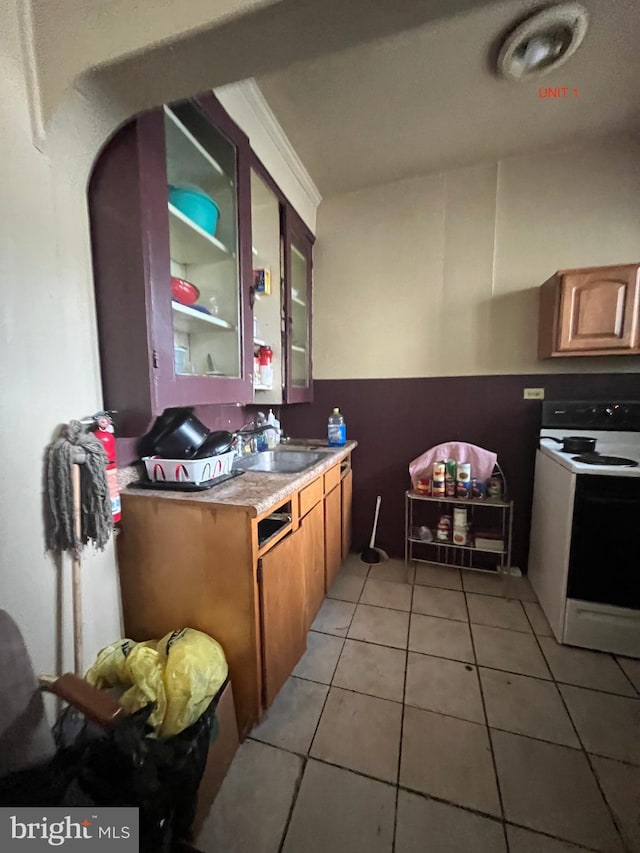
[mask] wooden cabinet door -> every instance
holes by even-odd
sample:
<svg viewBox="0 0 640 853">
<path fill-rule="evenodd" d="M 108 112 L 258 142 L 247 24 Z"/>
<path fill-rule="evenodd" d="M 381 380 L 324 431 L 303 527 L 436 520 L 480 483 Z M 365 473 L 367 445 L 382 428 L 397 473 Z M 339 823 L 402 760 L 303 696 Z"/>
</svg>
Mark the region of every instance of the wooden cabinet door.
<svg viewBox="0 0 640 853">
<path fill-rule="evenodd" d="M 629 350 L 637 346 L 639 283 L 639 268 L 636 264 L 616 267 L 608 267 L 565 273 L 562 278 L 560 302 L 560 318 L 558 336 L 558 350 L 578 352 L 606 350 Z"/>
<path fill-rule="evenodd" d="M 309 402 L 313 400 L 312 385 L 312 257 L 314 237 L 300 218 L 289 205 L 285 205 L 283 211 L 284 257 L 285 303 L 285 343 L 286 353 L 285 376 L 286 403 Z"/>
<path fill-rule="evenodd" d="M 299 529 L 282 540 L 262 557 L 259 563 L 258 576 L 261 589 L 261 613 L 263 684 L 264 706 L 268 708 L 306 650 L 307 619 L 305 601 L 306 595 L 304 566 L 305 554 L 303 528 Z"/>
<path fill-rule="evenodd" d="M 341 489 L 338 484 L 329 494 L 325 496 L 324 505 L 325 551 L 325 590 L 329 590 L 339 571 L 342 559 L 341 507 Z"/>
<path fill-rule="evenodd" d="M 121 437 L 140 436 L 166 407 L 216 403 L 252 402 L 253 343 L 251 331 L 250 287 L 252 280 L 252 255 L 250 217 L 249 141 L 211 93 L 197 98 L 143 113 L 119 130 L 105 146 L 95 164 L 88 190 L 94 273 L 105 405 L 120 411 L 119 430 Z M 167 185 L 198 186 L 213 199 L 221 214 L 213 235 L 169 203 Z M 199 304 L 209 315 L 172 300 L 172 276 L 189 280 L 199 289 Z"/>
<path fill-rule="evenodd" d="M 325 595 L 325 541 L 323 504 L 321 500 L 305 517 L 301 523 L 304 540 L 304 570 L 306 597 L 306 625 L 308 630 L 311 625 L 321 606 Z"/>
<path fill-rule="evenodd" d="M 351 543 L 352 517 L 352 472 L 350 469 L 341 482 L 341 511 L 342 521 L 341 525 L 342 541 L 342 560 L 345 560 L 350 551 Z"/>
</svg>

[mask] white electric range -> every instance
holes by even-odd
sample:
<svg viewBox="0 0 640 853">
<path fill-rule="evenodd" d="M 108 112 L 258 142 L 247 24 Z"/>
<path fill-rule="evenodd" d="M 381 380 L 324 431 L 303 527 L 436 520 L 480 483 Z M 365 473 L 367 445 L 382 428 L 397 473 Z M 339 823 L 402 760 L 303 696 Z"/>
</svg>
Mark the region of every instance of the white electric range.
<svg viewBox="0 0 640 853">
<path fill-rule="evenodd" d="M 601 402 L 543 402 L 542 425 L 536 461 L 528 576 L 557 640 L 563 643 L 640 658 L 640 461 L 640 401 L 611 401 Z M 581 459 L 581 454 L 563 452 L 562 445 L 552 439 L 568 436 L 596 438 L 596 455 Z"/>
</svg>

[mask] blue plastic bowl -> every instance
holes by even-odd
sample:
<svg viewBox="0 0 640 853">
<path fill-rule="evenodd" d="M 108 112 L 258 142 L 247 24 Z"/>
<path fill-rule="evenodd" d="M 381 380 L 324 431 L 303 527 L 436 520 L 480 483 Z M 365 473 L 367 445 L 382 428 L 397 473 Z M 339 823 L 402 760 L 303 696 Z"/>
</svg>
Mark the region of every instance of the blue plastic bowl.
<svg viewBox="0 0 640 853">
<path fill-rule="evenodd" d="M 219 209 L 216 203 L 206 194 L 198 190 L 169 186 L 169 202 L 202 229 L 213 236 L 216 231 L 219 218 Z"/>
</svg>

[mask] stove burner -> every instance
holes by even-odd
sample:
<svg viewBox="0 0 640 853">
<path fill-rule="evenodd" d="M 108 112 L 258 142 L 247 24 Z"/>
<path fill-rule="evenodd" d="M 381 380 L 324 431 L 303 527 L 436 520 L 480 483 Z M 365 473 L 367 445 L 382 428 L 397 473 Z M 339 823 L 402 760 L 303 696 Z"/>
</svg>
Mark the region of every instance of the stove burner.
<svg viewBox="0 0 640 853">
<path fill-rule="evenodd" d="M 638 467 L 639 463 L 633 460 L 621 457 L 602 455 L 596 452 L 592 453 L 585 453 L 581 455 L 572 457 L 573 461 L 577 461 L 582 463 L 594 465 L 623 466 L 634 467 Z"/>
</svg>

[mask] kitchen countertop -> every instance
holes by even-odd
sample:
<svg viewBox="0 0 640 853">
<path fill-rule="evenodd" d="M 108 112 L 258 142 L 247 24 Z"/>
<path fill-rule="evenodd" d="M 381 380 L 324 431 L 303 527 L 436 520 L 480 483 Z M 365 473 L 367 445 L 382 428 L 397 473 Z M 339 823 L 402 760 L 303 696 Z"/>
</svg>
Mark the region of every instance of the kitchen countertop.
<svg viewBox="0 0 640 853">
<path fill-rule="evenodd" d="M 328 448 L 326 440 L 297 439 L 289 444 L 281 445 L 281 450 L 307 448 L 323 452 L 326 456 L 311 467 L 299 473 L 279 473 L 246 471 L 243 475 L 201 492 L 187 492 L 137 488 L 131 485 L 123 491 L 123 495 L 144 498 L 161 498 L 167 500 L 201 504 L 218 504 L 248 508 L 251 515 L 259 516 L 295 492 L 300 490 L 350 454 L 357 446 L 357 441 L 347 441 L 344 446 L 337 448 Z"/>
</svg>

